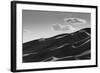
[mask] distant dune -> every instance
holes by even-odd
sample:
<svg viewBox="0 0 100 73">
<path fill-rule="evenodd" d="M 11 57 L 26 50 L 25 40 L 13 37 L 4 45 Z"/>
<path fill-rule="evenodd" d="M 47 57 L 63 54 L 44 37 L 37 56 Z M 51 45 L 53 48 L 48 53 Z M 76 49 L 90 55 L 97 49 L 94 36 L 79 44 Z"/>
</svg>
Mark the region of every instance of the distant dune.
<svg viewBox="0 0 100 73">
<path fill-rule="evenodd" d="M 91 59 L 91 51 L 90 53 L 91 47 L 91 29 L 89 28 L 86 28 L 82 29 L 73 33 L 69 33 L 59 34 L 59 35 L 48 38 L 44 38 L 38 39 L 28 42 L 24 43 L 23 46 L 23 62 L 27 63 L 28 62 L 39 62 L 54 61 L 60 61 L 75 60 L 82 60 Z"/>
</svg>

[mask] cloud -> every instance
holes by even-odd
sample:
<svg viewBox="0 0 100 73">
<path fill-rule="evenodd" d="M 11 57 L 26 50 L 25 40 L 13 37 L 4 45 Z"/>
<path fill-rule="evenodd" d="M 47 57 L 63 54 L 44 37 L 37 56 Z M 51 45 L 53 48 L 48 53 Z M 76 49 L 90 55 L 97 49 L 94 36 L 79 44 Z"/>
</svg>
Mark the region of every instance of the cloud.
<svg viewBox="0 0 100 73">
<path fill-rule="evenodd" d="M 70 25 L 66 25 L 58 24 L 53 24 L 52 28 L 54 29 L 52 30 L 59 31 L 68 31 L 72 32 L 76 29 Z"/>
<path fill-rule="evenodd" d="M 78 18 L 64 18 L 65 23 L 68 25 L 74 25 L 75 26 L 79 25 L 83 25 L 87 23 L 88 22 L 84 19 Z"/>
<path fill-rule="evenodd" d="M 55 31 L 60 31 L 62 29 L 60 25 L 61 24 L 53 24 L 52 27 Z"/>
<path fill-rule="evenodd" d="M 62 28 L 62 31 L 68 31 L 72 32 L 76 30 L 75 29 L 74 27 L 70 25 L 66 25 L 66 26 Z"/>
<path fill-rule="evenodd" d="M 66 24 L 53 24 L 52 27 L 54 31 L 62 31 L 70 33 L 73 32 L 80 30 L 80 29 L 83 25 L 84 27 L 86 23 L 87 25 L 87 21 L 83 19 L 79 18 L 64 18 L 64 20 Z"/>
<path fill-rule="evenodd" d="M 30 30 L 26 29 L 24 29 L 23 32 L 26 33 L 30 34 L 32 32 Z"/>
</svg>

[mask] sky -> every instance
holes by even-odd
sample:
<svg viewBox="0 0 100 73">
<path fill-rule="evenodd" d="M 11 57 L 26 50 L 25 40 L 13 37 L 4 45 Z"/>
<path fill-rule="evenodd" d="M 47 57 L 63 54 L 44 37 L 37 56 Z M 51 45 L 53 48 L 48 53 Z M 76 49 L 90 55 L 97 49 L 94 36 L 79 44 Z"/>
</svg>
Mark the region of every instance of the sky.
<svg viewBox="0 0 100 73">
<path fill-rule="evenodd" d="M 90 28 L 92 26 L 90 24 L 91 20 L 90 22 L 91 14 L 89 13 L 85 13 L 69 12 L 61 12 L 49 11 L 45 11 L 29 10 L 23 10 L 22 13 L 22 17 L 23 33 L 23 43 L 37 39 L 44 38 L 48 38 L 59 34 L 66 33 L 71 33 L 83 28 L 88 28 L 86 27 Z"/>
</svg>

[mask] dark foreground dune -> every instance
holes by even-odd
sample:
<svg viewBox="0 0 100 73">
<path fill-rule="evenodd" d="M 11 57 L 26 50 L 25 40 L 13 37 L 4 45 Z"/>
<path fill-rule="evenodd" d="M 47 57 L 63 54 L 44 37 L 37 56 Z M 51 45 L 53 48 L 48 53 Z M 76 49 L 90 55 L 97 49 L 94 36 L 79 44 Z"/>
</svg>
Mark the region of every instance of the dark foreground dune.
<svg viewBox="0 0 100 73">
<path fill-rule="evenodd" d="M 82 29 L 76 32 L 68 34 L 67 33 L 58 35 L 53 37 L 47 38 L 43 38 L 31 41 L 23 44 L 23 62 L 39 62 L 54 61 L 60 61 L 75 60 L 86 60 L 91 58 L 91 51 L 90 53 L 91 47 L 91 32 L 90 34 L 91 30 L 90 32 L 91 29 L 89 28 L 85 28 L 83 29 Z"/>
</svg>

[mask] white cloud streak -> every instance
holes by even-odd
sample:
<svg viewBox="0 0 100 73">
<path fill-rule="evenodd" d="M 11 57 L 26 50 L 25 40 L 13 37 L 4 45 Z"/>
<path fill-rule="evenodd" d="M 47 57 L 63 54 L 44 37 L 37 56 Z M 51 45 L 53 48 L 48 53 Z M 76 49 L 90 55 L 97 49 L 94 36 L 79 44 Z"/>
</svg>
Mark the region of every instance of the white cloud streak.
<svg viewBox="0 0 100 73">
<path fill-rule="evenodd" d="M 23 32 L 26 33 L 30 34 L 32 32 L 30 30 L 26 29 L 24 29 Z"/>
<path fill-rule="evenodd" d="M 77 30 L 77 26 L 81 26 L 87 23 L 86 20 L 78 18 L 64 18 L 64 20 L 66 24 L 53 24 L 52 27 L 55 31 L 68 31 L 66 32 L 70 31 L 68 32 L 73 32 Z"/>
<path fill-rule="evenodd" d="M 56 31 L 74 31 L 76 29 L 70 25 L 65 25 L 57 24 L 53 24 L 52 28 Z"/>
<path fill-rule="evenodd" d="M 68 25 L 70 24 L 71 25 L 83 25 L 87 23 L 88 22 L 84 19 L 78 18 L 64 18 L 65 23 Z"/>
</svg>

